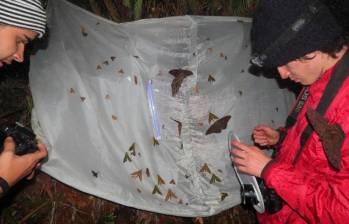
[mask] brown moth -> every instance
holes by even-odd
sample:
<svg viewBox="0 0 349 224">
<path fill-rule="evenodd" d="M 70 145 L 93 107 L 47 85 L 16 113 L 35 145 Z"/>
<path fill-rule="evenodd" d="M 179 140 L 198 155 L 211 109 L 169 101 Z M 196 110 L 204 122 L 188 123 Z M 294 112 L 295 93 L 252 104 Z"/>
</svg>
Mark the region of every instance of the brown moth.
<svg viewBox="0 0 349 224">
<path fill-rule="evenodd" d="M 210 180 L 210 184 L 216 183 L 217 182 L 221 182 L 221 179 L 219 177 L 214 174 L 212 174 L 212 176 Z"/>
<path fill-rule="evenodd" d="M 221 192 L 221 201 L 222 201 L 229 195 L 227 193 Z"/>
<path fill-rule="evenodd" d="M 165 200 L 166 201 L 173 199 L 171 198 L 177 199 L 177 197 L 174 192 L 170 189 L 169 189 L 166 195 Z"/>
<path fill-rule="evenodd" d="M 183 123 L 172 118 L 169 119 L 171 119 L 177 123 L 178 124 L 178 128 L 179 138 L 181 136 L 182 124 Z"/>
<path fill-rule="evenodd" d="M 150 172 L 148 168 L 146 168 L 146 176 L 149 177 L 150 177 Z"/>
<path fill-rule="evenodd" d="M 159 186 L 165 184 L 165 182 L 161 177 L 160 175 L 157 175 L 157 181 Z"/>
<path fill-rule="evenodd" d="M 228 123 L 231 117 L 229 114 L 228 116 L 226 116 L 214 122 L 205 133 L 206 135 L 214 133 L 221 133 L 222 130 L 226 129 Z"/>
<path fill-rule="evenodd" d="M 155 185 L 153 190 L 152 193 L 153 195 L 156 194 L 162 195 L 162 193 L 157 185 Z"/>
<path fill-rule="evenodd" d="M 209 111 L 208 122 L 210 125 L 212 121 L 215 120 L 219 119 L 216 115 L 210 112 Z"/>
<path fill-rule="evenodd" d="M 170 74 L 175 77 L 172 82 L 171 84 L 172 90 L 172 95 L 173 97 L 178 93 L 179 89 L 180 88 L 182 84 L 184 79 L 188 76 L 193 75 L 193 72 L 192 72 L 188 70 L 178 69 L 174 69 L 169 71 Z"/>
<path fill-rule="evenodd" d="M 135 179 L 140 179 L 138 180 L 142 181 L 142 169 L 141 169 L 137 171 L 136 171 L 132 173 L 131 172 L 131 177 Z"/>
<path fill-rule="evenodd" d="M 93 177 L 98 178 L 99 172 L 97 171 L 91 170 L 91 174 L 92 172 Z"/>
<path fill-rule="evenodd" d="M 154 137 L 153 138 L 153 146 L 160 145 L 159 141 Z"/>
<path fill-rule="evenodd" d="M 126 151 L 123 161 L 123 163 L 124 163 L 128 161 L 131 162 L 132 160 Z"/>
<path fill-rule="evenodd" d="M 214 77 L 211 75 L 209 75 L 208 78 L 208 82 L 212 83 L 216 81 Z"/>
<path fill-rule="evenodd" d="M 85 37 L 89 34 L 86 32 L 86 28 L 82 26 L 80 26 L 80 30 L 83 36 Z"/>
<path fill-rule="evenodd" d="M 207 163 L 205 163 L 200 170 L 201 173 L 208 172 L 206 173 L 211 173 L 211 172 L 209 168 Z"/>
<path fill-rule="evenodd" d="M 133 143 L 130 147 L 128 151 L 129 151 L 131 155 L 136 156 L 136 154 L 135 143 Z"/>
</svg>

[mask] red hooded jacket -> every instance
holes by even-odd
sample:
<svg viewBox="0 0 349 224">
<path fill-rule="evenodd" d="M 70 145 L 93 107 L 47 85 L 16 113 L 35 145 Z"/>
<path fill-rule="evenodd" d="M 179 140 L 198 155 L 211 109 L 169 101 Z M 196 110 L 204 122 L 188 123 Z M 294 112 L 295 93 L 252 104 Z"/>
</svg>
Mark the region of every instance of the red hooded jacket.
<svg viewBox="0 0 349 224">
<path fill-rule="evenodd" d="M 267 167 L 263 173 L 263 178 L 267 187 L 274 189 L 277 193 L 284 201 L 284 205 L 282 209 L 274 214 L 268 214 L 266 213 L 258 215 L 259 222 L 268 224 L 281 223 L 322 223 L 326 224 L 341 223 L 349 223 L 349 77 L 344 81 L 337 94 L 325 113 L 324 117 L 329 124 L 338 123 L 345 134 L 345 139 L 341 149 L 341 167 L 340 171 L 334 170 L 330 165 L 327 159 L 321 142 L 317 134 L 313 132 L 304 146 L 302 151 L 299 157 L 293 165 L 292 162 L 300 145 L 300 137 L 303 131 L 308 124 L 305 113 L 307 107 L 316 108 L 335 67 L 326 71 L 321 78 L 311 85 L 309 89 L 309 96 L 293 127 L 289 129 L 283 142 L 272 163 Z"/>
</svg>

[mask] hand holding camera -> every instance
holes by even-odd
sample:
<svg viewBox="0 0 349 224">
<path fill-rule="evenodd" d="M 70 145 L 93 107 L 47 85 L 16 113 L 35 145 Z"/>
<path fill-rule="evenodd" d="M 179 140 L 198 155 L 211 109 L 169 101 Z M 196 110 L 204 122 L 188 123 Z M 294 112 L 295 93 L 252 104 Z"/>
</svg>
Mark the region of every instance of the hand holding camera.
<svg viewBox="0 0 349 224">
<path fill-rule="evenodd" d="M 47 151 L 44 145 L 36 142 L 35 138 L 35 134 L 28 129 L 24 127 L 17 123 L 13 124 L 5 124 L 0 126 L 0 138 L 1 143 L 0 160 L 0 192 L 4 194 L 8 191 L 11 186 L 12 186 L 24 177 L 29 176 L 29 180 L 33 175 L 30 175 L 36 167 L 40 166 L 40 161 L 47 156 Z"/>
<path fill-rule="evenodd" d="M 253 206 L 260 214 L 266 212 L 272 214 L 278 211 L 282 208 L 282 199 L 277 195 L 275 191 L 266 187 L 264 183 L 263 179 L 259 178 L 261 172 L 265 166 L 272 158 L 270 157 L 257 147 L 241 143 L 237 136 L 232 131 L 228 136 L 229 151 L 232 156 L 232 160 L 234 164 L 234 168 L 242 188 L 241 191 L 242 203 Z"/>
<path fill-rule="evenodd" d="M 3 150 L 3 144 L 6 138 L 10 136 L 11 137 L 12 137 L 16 144 L 15 150 L 15 154 L 18 155 L 23 155 L 29 153 L 35 152 L 37 149 L 37 143 L 35 138 L 36 136 L 31 130 L 16 122 L 17 123 L 9 123 L 1 124 L 0 127 L 0 154 Z"/>
</svg>

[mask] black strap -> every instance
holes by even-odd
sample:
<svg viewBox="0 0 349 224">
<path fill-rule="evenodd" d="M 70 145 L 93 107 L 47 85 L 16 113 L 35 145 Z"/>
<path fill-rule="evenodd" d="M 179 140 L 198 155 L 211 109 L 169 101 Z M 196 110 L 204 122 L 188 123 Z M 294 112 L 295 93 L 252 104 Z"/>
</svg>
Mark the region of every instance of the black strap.
<svg viewBox="0 0 349 224">
<path fill-rule="evenodd" d="M 334 70 L 330 80 L 327 85 L 318 105 L 316 109 L 315 110 L 322 116 L 324 115 L 327 109 L 335 97 L 338 91 L 347 77 L 349 72 L 349 50 L 347 50 L 347 51 Z M 297 152 L 293 161 L 293 165 L 296 162 L 300 155 L 305 144 L 309 138 L 313 131 L 313 129 L 309 123 L 308 124 L 301 135 L 300 142 L 300 146 Z M 297 117 L 299 114 L 298 112 Z"/>
<path fill-rule="evenodd" d="M 285 128 L 288 129 L 292 127 L 296 122 L 298 116 L 304 106 L 305 103 L 309 95 L 309 86 L 305 86 L 307 87 L 304 87 L 299 95 L 299 96 L 293 109 L 289 116 L 287 117 L 286 124 Z"/>
</svg>

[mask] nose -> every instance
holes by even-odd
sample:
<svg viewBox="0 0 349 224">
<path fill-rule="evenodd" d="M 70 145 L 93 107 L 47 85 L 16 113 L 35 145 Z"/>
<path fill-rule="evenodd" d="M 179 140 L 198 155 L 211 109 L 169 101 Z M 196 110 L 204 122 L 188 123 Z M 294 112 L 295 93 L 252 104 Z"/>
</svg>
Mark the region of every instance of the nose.
<svg viewBox="0 0 349 224">
<path fill-rule="evenodd" d="M 277 67 L 277 68 L 281 78 L 283 79 L 287 79 L 289 77 L 290 73 L 290 71 L 285 67 L 287 66 L 281 66 Z"/>
<path fill-rule="evenodd" d="M 17 50 L 13 55 L 13 59 L 18 62 L 23 62 L 24 60 L 24 52 L 25 46 L 22 42 L 20 45 L 19 43 Z"/>
</svg>

